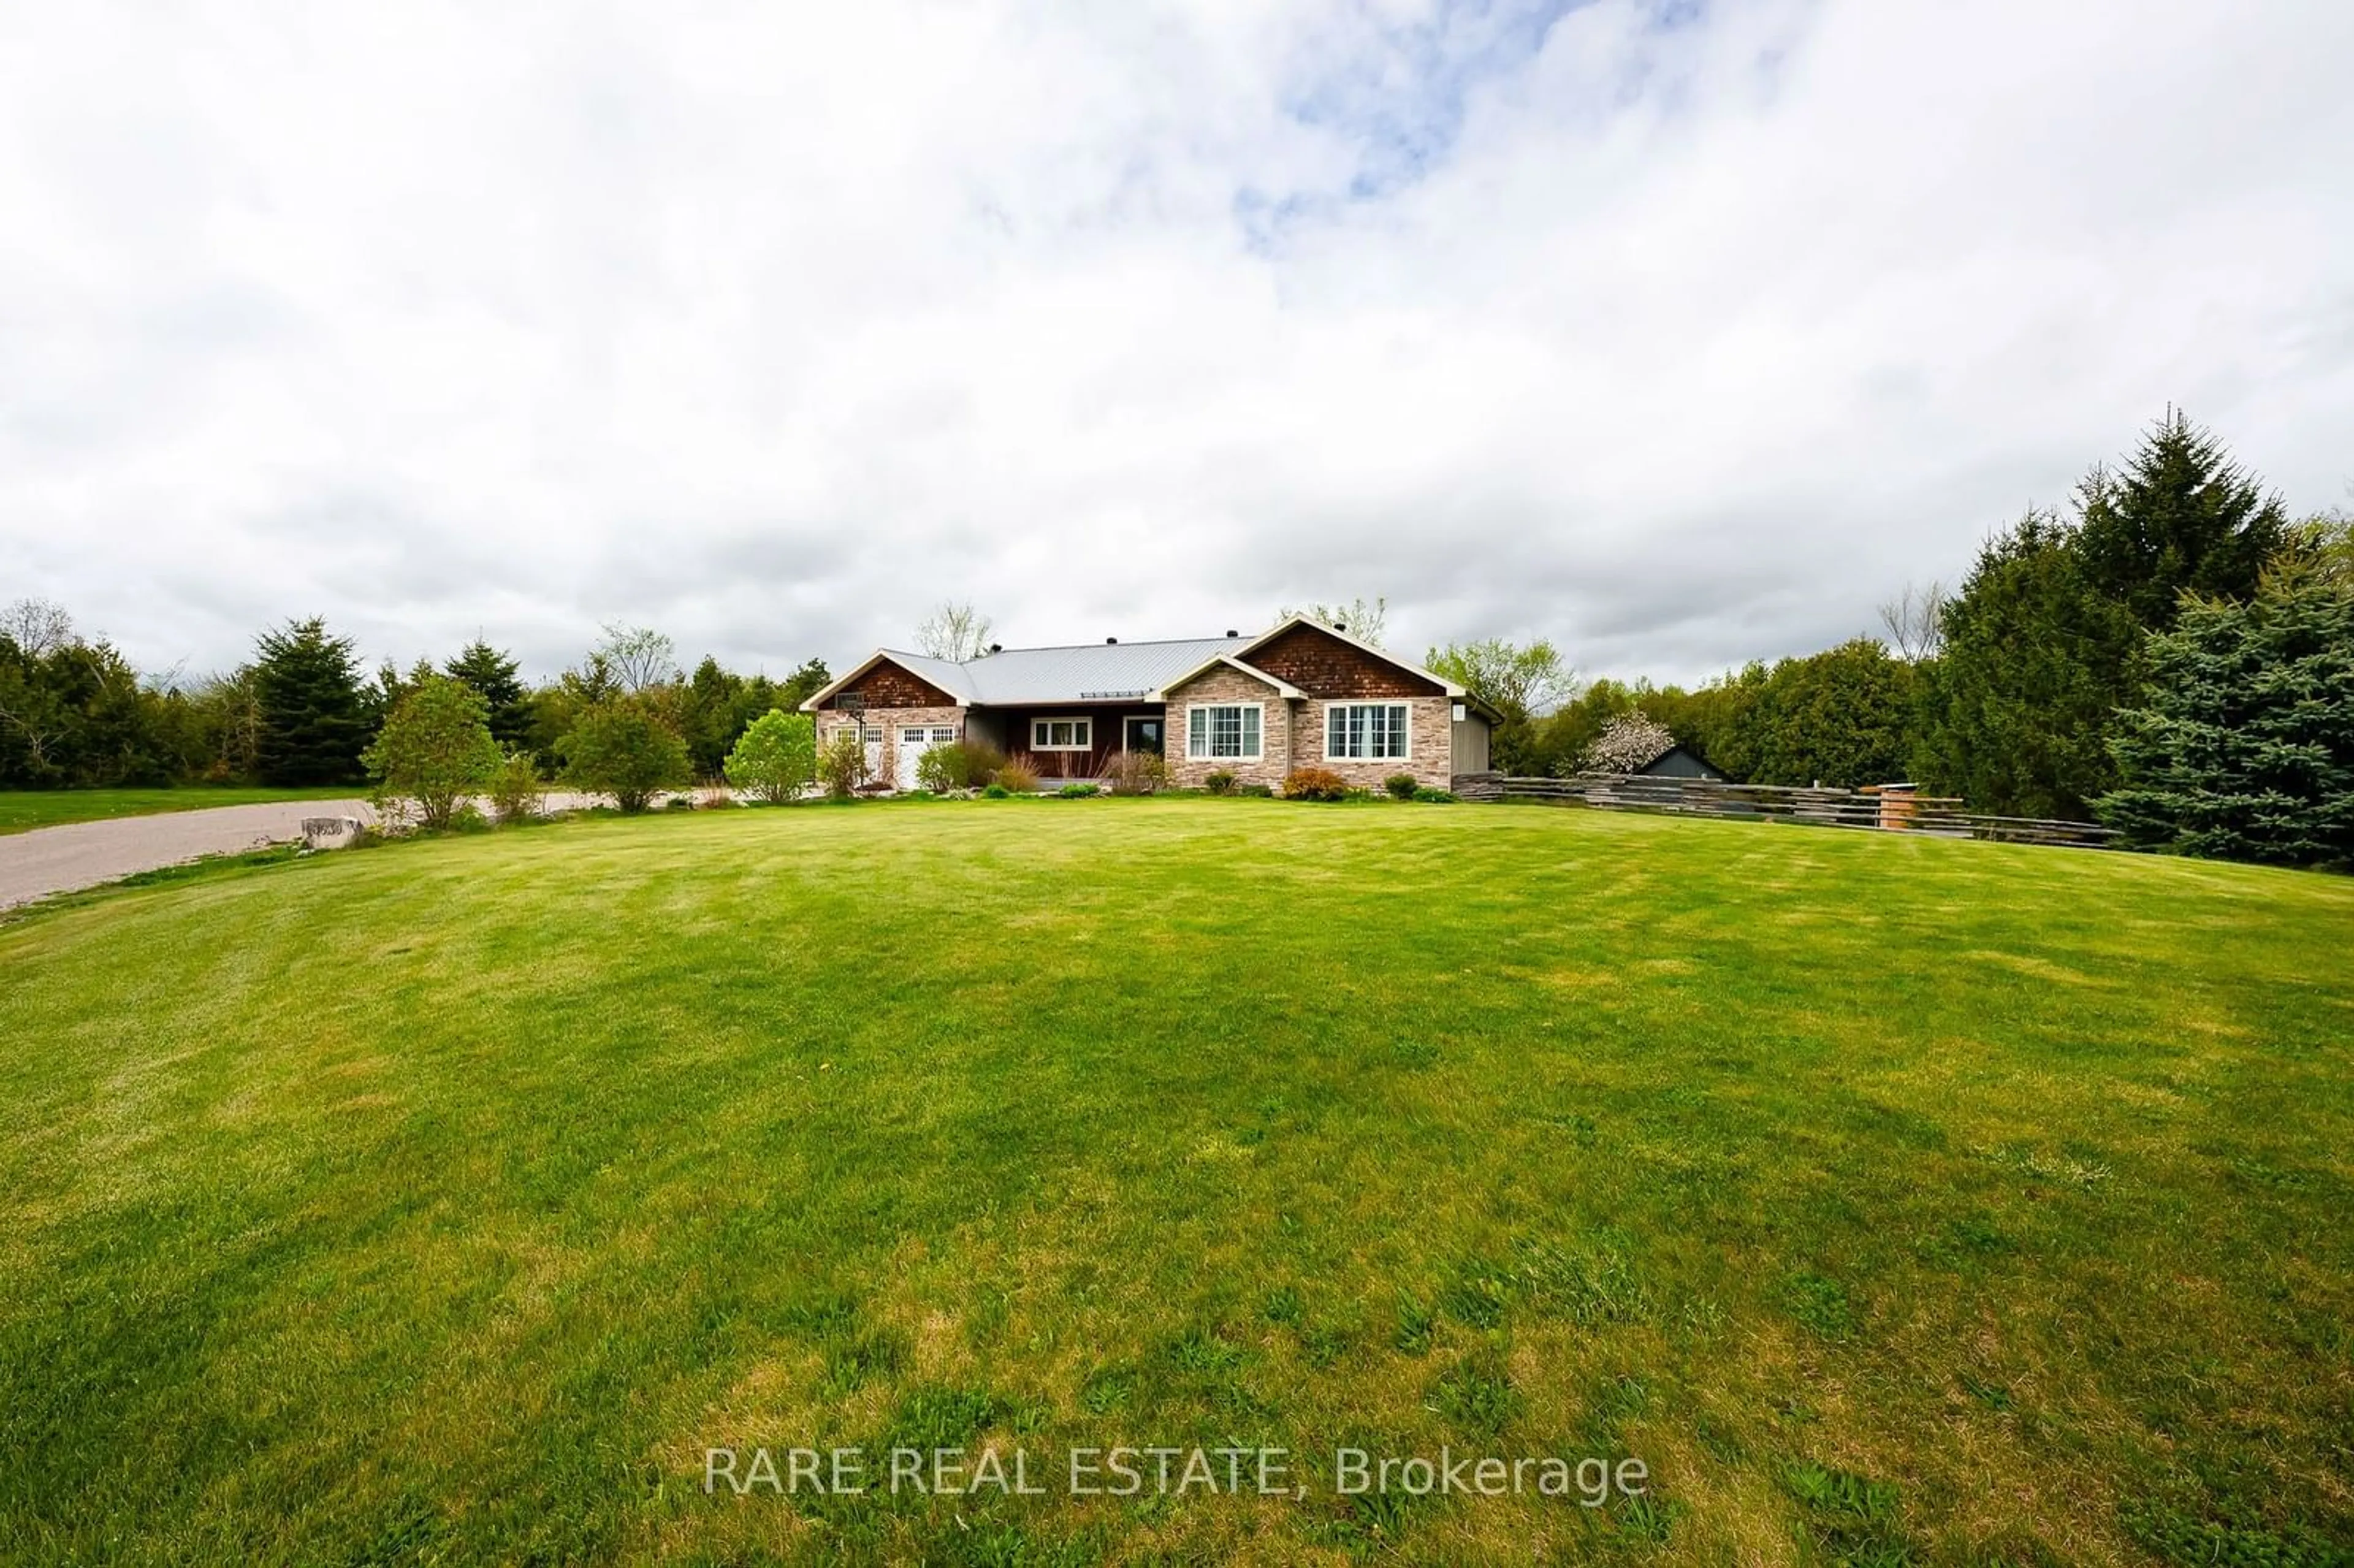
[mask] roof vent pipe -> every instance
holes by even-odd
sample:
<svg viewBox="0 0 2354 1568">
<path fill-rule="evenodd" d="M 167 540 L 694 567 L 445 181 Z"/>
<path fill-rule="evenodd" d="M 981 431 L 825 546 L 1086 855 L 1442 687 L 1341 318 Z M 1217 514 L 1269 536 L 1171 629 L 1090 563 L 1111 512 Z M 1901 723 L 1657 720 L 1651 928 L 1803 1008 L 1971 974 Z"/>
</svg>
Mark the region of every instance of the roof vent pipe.
<svg viewBox="0 0 2354 1568">
<path fill-rule="evenodd" d="M 1239 636 L 1238 630 L 1232 629 L 1228 629 L 1225 634 L 1226 638 L 1232 639 Z"/>
<path fill-rule="evenodd" d="M 988 653 L 994 654 L 1002 652 L 1002 645 L 999 643 L 991 643 L 986 650 Z"/>
<path fill-rule="evenodd" d="M 1119 639 L 1116 637 L 1107 637 L 1105 640 L 1107 645 L 1117 645 Z"/>
</svg>

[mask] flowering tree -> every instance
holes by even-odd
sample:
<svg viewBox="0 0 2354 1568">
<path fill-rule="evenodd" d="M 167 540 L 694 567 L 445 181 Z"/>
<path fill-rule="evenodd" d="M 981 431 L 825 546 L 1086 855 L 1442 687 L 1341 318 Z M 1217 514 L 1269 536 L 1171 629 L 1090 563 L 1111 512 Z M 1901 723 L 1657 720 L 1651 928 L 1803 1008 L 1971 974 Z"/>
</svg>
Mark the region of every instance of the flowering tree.
<svg viewBox="0 0 2354 1568">
<path fill-rule="evenodd" d="M 1672 748 L 1676 743 L 1670 731 L 1638 708 L 1610 720 L 1580 760 L 1583 772 L 1626 774 L 1637 772 Z"/>
</svg>

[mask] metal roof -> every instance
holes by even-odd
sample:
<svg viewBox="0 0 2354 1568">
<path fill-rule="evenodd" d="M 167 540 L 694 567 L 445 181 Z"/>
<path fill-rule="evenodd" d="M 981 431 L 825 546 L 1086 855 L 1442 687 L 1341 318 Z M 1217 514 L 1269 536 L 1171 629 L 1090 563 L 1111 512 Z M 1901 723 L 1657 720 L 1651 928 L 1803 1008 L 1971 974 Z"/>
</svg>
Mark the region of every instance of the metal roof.
<svg viewBox="0 0 2354 1568">
<path fill-rule="evenodd" d="M 986 706 L 1142 699 L 1217 655 L 1231 652 L 1257 640 L 1255 636 L 1010 649 L 960 663 L 889 649 L 882 650 L 891 660 L 970 704 Z"/>
</svg>

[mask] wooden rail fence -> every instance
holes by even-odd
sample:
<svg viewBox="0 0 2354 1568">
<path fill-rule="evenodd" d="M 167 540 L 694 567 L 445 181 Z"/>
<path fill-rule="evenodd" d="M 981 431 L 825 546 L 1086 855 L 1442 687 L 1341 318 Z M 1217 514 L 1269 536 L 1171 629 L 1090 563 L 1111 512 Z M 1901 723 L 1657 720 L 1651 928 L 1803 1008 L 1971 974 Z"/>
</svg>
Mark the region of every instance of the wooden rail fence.
<svg viewBox="0 0 2354 1568">
<path fill-rule="evenodd" d="M 1467 800 L 1544 802 L 1727 819 L 1790 821 L 1802 824 L 2075 847 L 2111 847 L 2116 831 L 2091 823 L 1968 812 L 1959 799 L 1920 795 L 1908 788 L 1873 787 L 1859 789 L 1752 785 L 1662 776 L 1588 774 L 1567 778 L 1529 778 L 1484 773 L 1459 776 L 1454 784 L 1457 794 Z"/>
</svg>

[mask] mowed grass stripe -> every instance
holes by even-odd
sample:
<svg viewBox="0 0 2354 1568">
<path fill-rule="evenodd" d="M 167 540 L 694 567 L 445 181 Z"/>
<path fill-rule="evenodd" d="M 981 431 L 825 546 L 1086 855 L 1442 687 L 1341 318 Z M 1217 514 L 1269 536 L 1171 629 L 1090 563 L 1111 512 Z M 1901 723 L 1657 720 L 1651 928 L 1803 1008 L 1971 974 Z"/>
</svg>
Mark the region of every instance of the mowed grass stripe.
<svg viewBox="0 0 2354 1568">
<path fill-rule="evenodd" d="M 2354 1246 L 2347 1237 L 2354 885 L 2330 878 L 2151 859 L 1546 810 L 1101 800 L 716 812 L 440 840 L 109 896 L 0 928 L 0 1542 L 95 1560 L 1143 1560 L 1157 1552 L 1317 1562 L 1394 1545 L 1411 1556 L 1801 1561 L 1824 1554 L 2125 1561 L 2211 1537 L 2297 1552 L 2347 1531 Z M 706 1444 L 866 1443 L 938 1430 L 977 1443 L 1213 1442 L 1641 1456 L 1659 1481 L 1655 1508 L 1591 1510 L 1532 1498 L 1370 1510 L 1340 1502 L 793 1504 L 700 1494 Z"/>
</svg>

